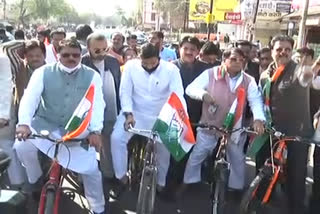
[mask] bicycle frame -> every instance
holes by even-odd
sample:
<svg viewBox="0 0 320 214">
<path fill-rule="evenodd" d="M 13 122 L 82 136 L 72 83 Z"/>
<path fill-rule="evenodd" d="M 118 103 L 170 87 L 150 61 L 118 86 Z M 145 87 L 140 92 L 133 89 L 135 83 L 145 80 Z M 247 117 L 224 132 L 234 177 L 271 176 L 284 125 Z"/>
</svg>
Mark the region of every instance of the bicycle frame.
<svg viewBox="0 0 320 214">
<path fill-rule="evenodd" d="M 47 190 L 51 190 L 50 189 L 55 191 L 55 193 L 54 214 L 58 214 L 59 208 L 59 203 L 61 195 L 61 184 L 62 186 L 61 173 L 62 168 L 58 163 L 57 158 L 59 146 L 58 142 L 55 146 L 54 157 L 51 164 L 49 171 L 49 179 L 46 183 L 42 188 L 41 193 L 39 205 L 39 209 L 38 214 L 43 214 L 44 212 L 46 200 Z"/>
<path fill-rule="evenodd" d="M 157 179 L 156 174 L 157 176 L 156 153 L 156 141 L 158 134 L 150 130 L 142 130 L 131 127 L 128 131 L 134 134 L 143 135 L 143 136 L 148 135 L 148 141 L 146 145 L 145 151 L 145 155 L 143 159 L 143 163 L 142 176 L 141 176 L 139 192 L 136 210 L 137 214 L 149 214 L 153 213 L 154 207 L 156 187 Z"/>
<path fill-rule="evenodd" d="M 273 176 L 264 195 L 261 203 L 262 205 L 267 204 L 271 196 L 272 191 L 282 173 L 283 173 L 283 167 L 285 164 L 285 160 L 284 153 L 287 149 L 287 143 L 289 142 L 296 141 L 300 141 L 299 137 L 288 137 L 284 134 L 272 128 L 269 131 L 271 135 L 273 135 L 278 141 L 272 146 L 270 146 L 271 148 L 271 153 L 270 157 L 266 160 L 264 165 L 273 167 L 272 168 Z M 270 145 L 271 145 L 272 141 L 270 141 Z"/>
<path fill-rule="evenodd" d="M 62 190 L 62 184 L 64 179 L 67 174 L 67 170 L 63 168 L 63 167 L 59 165 L 57 158 L 59 150 L 59 145 L 64 142 L 63 141 L 59 139 L 53 139 L 49 137 L 49 133 L 47 132 L 43 132 L 46 134 L 39 134 L 41 135 L 33 134 L 32 137 L 46 139 L 54 143 L 54 156 L 51 163 L 49 170 L 49 179 L 44 185 L 41 190 L 41 192 L 38 210 L 38 214 L 44 214 L 46 208 L 47 192 L 51 190 L 52 191 L 54 192 L 54 205 L 53 214 L 58 214 L 59 210 L 59 204 L 61 196 Z M 74 141 L 78 142 L 79 140 L 78 139 L 70 140 L 70 141 Z M 70 184 L 74 186 L 72 181 Z"/>
</svg>

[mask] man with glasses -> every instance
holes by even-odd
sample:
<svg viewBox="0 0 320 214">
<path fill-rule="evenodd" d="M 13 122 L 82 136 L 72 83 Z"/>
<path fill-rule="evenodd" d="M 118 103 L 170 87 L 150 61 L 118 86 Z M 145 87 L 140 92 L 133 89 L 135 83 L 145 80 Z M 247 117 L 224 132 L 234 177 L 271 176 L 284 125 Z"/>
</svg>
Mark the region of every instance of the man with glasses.
<svg viewBox="0 0 320 214">
<path fill-rule="evenodd" d="M 103 117 L 105 104 L 103 99 L 101 78 L 95 71 L 81 64 L 81 45 L 75 40 L 62 40 L 59 45 L 59 62 L 43 66 L 35 71 L 22 98 L 18 115 L 18 123 L 16 131 L 17 139 L 14 146 L 16 150 L 18 157 L 25 167 L 29 181 L 35 189 L 35 191 L 43 186 L 42 170 L 40 166 L 37 154 L 39 150 L 46 155 L 53 159 L 53 145 L 50 141 L 43 139 L 27 139 L 32 132 L 38 133 L 42 130 L 48 130 L 54 138 L 60 138 L 68 132 L 66 128 L 76 109 L 79 104 L 85 97 L 89 88 L 93 87 L 94 94 L 92 101 L 92 113 L 90 121 L 85 133 L 89 142 L 83 141 L 69 146 L 67 151 L 61 144 L 58 156 L 59 164 L 80 174 L 84 185 L 85 195 L 89 202 L 90 206 L 94 213 L 105 214 L 105 203 L 102 185 L 102 178 L 96 158 L 96 151 L 100 151 L 102 142 L 101 135 L 101 131 L 103 127 Z"/>
<path fill-rule="evenodd" d="M 102 149 L 100 154 L 100 158 L 101 170 L 104 177 L 109 178 L 113 178 L 114 174 L 113 170 L 112 163 L 110 148 L 110 137 L 115 121 L 120 109 L 119 91 L 120 81 L 120 66 L 117 59 L 107 54 L 107 49 L 108 47 L 107 40 L 103 34 L 97 33 L 92 33 L 87 39 L 87 45 L 89 53 L 83 56 L 82 63 L 93 69 L 100 74 L 102 79 L 104 99 L 106 104 L 104 122 L 104 127 L 102 132 L 103 140 Z"/>
<path fill-rule="evenodd" d="M 218 127 L 224 127 L 230 129 L 242 128 L 246 105 L 248 102 L 254 117 L 253 128 L 259 134 L 264 133 L 264 123 L 265 119 L 261 94 L 254 79 L 243 71 L 243 65 L 245 61 L 245 56 L 242 50 L 238 48 L 233 48 L 223 53 L 223 65 L 214 67 L 203 72 L 186 88 L 186 94 L 192 98 L 203 102 L 200 123 L 208 124 L 212 124 Z M 196 143 L 187 163 L 184 175 L 184 184 L 188 184 L 200 182 L 201 178 L 201 164 L 216 146 L 220 135 L 214 131 L 209 131 L 198 128 Z M 246 133 L 236 132 L 231 135 L 227 150 L 228 161 L 230 162 L 230 174 L 228 186 L 234 193 L 242 192 L 245 184 L 245 155 L 243 151 L 244 144 L 246 140 Z M 232 119 L 232 123 L 228 124 L 228 117 L 234 115 L 241 115 L 239 117 Z"/>
</svg>

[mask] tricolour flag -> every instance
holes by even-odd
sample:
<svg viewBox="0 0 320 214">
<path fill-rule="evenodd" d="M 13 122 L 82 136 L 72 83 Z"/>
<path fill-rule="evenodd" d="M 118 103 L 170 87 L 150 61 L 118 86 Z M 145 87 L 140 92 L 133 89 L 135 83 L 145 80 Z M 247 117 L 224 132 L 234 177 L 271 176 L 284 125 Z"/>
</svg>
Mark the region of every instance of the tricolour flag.
<svg viewBox="0 0 320 214">
<path fill-rule="evenodd" d="M 237 89 L 237 96 L 232 105 L 224 121 L 223 125 L 225 129 L 231 130 L 238 129 L 242 127 L 242 119 L 245 105 L 246 97 L 246 92 L 244 88 L 240 86 Z M 233 143 L 238 144 L 240 135 L 242 133 L 236 132 L 235 132 L 231 134 L 231 141 L 233 141 Z"/>
<path fill-rule="evenodd" d="M 83 136 L 87 129 L 89 125 L 91 120 L 93 104 L 94 94 L 94 85 L 90 85 L 85 95 L 80 102 L 77 107 L 64 129 L 68 131 L 62 138 L 63 141 L 67 141 L 67 140 L 79 138 L 80 139 L 84 137 L 85 136 Z"/>
<path fill-rule="evenodd" d="M 174 93 L 172 93 L 168 100 L 162 108 L 158 117 L 153 127 L 153 131 L 158 132 L 161 141 L 167 148 L 176 161 L 180 161 L 190 150 L 195 143 L 195 139 L 189 120 L 189 118 L 178 96 Z"/>
</svg>

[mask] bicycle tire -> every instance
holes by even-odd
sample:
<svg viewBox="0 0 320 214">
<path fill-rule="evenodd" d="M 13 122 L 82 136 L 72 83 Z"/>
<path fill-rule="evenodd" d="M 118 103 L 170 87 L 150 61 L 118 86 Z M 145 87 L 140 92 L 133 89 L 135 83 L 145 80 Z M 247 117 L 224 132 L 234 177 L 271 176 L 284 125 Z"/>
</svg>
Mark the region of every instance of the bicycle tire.
<svg viewBox="0 0 320 214">
<path fill-rule="evenodd" d="M 254 179 L 251 183 L 248 189 L 245 193 L 240 203 L 240 214 L 250 214 L 256 211 L 257 211 L 263 207 L 262 202 L 263 197 L 271 181 L 272 176 L 273 176 L 272 172 L 272 168 L 269 166 L 264 166 L 263 168 Z"/>
<path fill-rule="evenodd" d="M 226 195 L 229 177 L 230 171 L 228 167 L 226 162 L 218 162 L 215 168 L 216 170 L 215 176 L 216 178 L 214 182 L 212 183 L 211 190 L 213 194 L 211 204 L 211 214 L 224 214 L 226 209 Z"/>
<path fill-rule="evenodd" d="M 152 214 L 154 210 L 154 206 L 156 193 L 156 186 L 157 170 L 156 166 L 148 165 L 144 168 L 143 173 L 141 179 L 137 204 L 136 211 L 137 214 Z"/>
<path fill-rule="evenodd" d="M 54 211 L 55 202 L 56 192 L 52 190 L 47 190 L 46 194 L 46 198 L 44 210 L 44 214 L 55 214 Z"/>
</svg>

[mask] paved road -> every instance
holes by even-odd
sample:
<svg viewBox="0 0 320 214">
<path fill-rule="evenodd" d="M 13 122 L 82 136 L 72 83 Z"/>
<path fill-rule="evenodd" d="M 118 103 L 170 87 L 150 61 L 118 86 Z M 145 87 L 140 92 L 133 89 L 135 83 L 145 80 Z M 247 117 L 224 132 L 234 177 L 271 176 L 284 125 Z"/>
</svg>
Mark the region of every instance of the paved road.
<svg viewBox="0 0 320 214">
<path fill-rule="evenodd" d="M 166 201 L 157 197 L 155 208 L 155 214 L 192 214 L 199 213 L 203 214 L 210 213 L 209 186 L 204 184 L 197 184 L 199 185 L 194 185 L 187 189 L 186 191 L 180 199 L 175 201 Z M 135 209 L 137 197 L 137 191 L 129 191 L 124 193 L 119 201 L 110 200 L 111 214 L 135 214 Z M 285 201 L 285 196 L 279 190 L 273 199 L 270 206 L 267 207 L 264 214 L 286 214 Z M 79 200 L 75 203 L 71 201 L 66 197 L 64 197 L 61 209 L 61 213 L 69 214 L 74 213 L 81 214 L 89 213 L 82 209 L 80 205 Z M 228 197 L 228 209 L 226 214 L 237 214 L 239 209 L 239 199 L 232 197 Z M 247 163 L 247 171 L 248 177 L 247 182 L 249 183 L 253 178 L 255 170 L 254 167 L 253 162 L 248 160 Z M 310 193 L 310 186 L 312 179 L 308 177 L 307 182 L 308 196 Z M 34 209 L 28 213 L 32 214 L 36 214 L 35 209 Z M 309 167 L 309 176 L 311 171 L 312 167 Z"/>
</svg>

